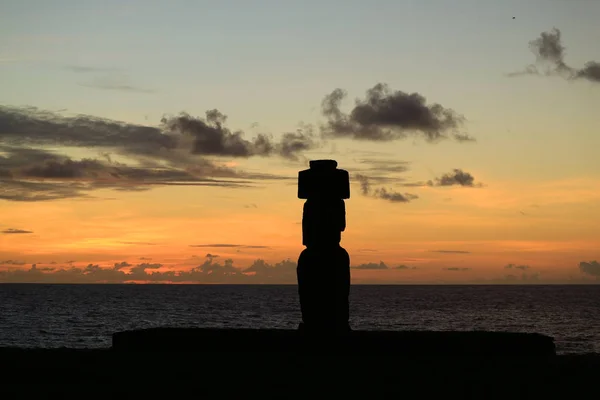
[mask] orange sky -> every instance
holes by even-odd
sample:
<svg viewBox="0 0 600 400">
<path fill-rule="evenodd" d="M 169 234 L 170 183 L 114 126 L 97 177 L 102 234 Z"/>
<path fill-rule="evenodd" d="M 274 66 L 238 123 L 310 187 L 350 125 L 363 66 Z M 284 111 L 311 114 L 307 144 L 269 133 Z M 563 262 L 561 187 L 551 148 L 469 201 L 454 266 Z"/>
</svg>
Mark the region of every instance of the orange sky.
<svg viewBox="0 0 600 400">
<path fill-rule="evenodd" d="M 308 3 L 275 11 L 214 6 L 215 15 L 239 12 L 234 35 L 226 24 L 185 24 L 180 21 L 206 11 L 190 4 L 182 14 L 170 6 L 140 7 L 140 18 L 120 18 L 112 1 L 101 14 L 60 3 L 47 7 L 48 18 L 16 3 L 0 23 L 0 76 L 4 77 L 0 97 L 0 282 L 122 282 L 131 280 L 161 282 L 295 283 L 294 264 L 302 250 L 300 222 L 303 202 L 297 198 L 296 175 L 314 159 L 334 159 L 350 173 L 352 192 L 347 204 L 347 228 L 341 242 L 351 255 L 354 283 L 586 283 L 600 280 L 600 175 L 599 150 L 600 56 L 596 47 L 598 3 L 540 5 L 533 0 L 519 3 L 518 18 L 514 19 L 516 4 L 459 2 L 443 11 L 428 2 L 390 3 L 384 12 L 358 3 L 345 6 Z M 171 29 L 156 33 L 151 14 Z M 328 15 L 334 15 L 357 24 L 334 23 Z"/>
</svg>

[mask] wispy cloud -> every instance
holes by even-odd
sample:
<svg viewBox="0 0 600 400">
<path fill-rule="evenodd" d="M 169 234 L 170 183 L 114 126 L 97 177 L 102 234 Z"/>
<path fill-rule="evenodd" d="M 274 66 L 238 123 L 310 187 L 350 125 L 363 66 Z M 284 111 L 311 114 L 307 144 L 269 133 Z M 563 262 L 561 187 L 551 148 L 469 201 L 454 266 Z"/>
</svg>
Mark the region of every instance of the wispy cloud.
<svg viewBox="0 0 600 400">
<path fill-rule="evenodd" d="M 472 268 L 460 267 L 450 267 L 446 268 L 444 268 L 442 269 L 446 271 L 459 272 L 464 272 L 472 270 L 470 269 Z"/>
<path fill-rule="evenodd" d="M 9 228 L 2 231 L 1 232 L 1 233 L 6 234 L 30 234 L 34 232 L 32 231 L 31 231 L 20 229 Z"/>
<path fill-rule="evenodd" d="M 530 266 L 526 265 L 525 265 L 508 264 L 503 268 L 508 269 L 513 269 L 526 270 L 530 269 Z"/>
<path fill-rule="evenodd" d="M 387 189 L 383 187 L 375 188 L 373 189 L 371 185 L 370 178 L 361 174 L 357 174 L 353 177 L 359 182 L 361 189 L 361 193 L 365 196 L 386 200 L 390 202 L 397 203 L 407 203 L 411 201 L 419 198 L 418 195 L 410 193 L 403 193 L 397 192 L 392 189 Z"/>
<path fill-rule="evenodd" d="M 117 68 L 103 67 L 84 66 L 74 65 L 66 65 L 64 68 L 67 70 L 78 73 L 95 73 L 102 72 L 100 73 L 113 72 L 117 72 L 121 70 Z"/>
<path fill-rule="evenodd" d="M 562 34 L 559 29 L 553 28 L 552 30 L 541 33 L 539 37 L 529 42 L 529 47 L 536 58 L 535 64 L 529 65 L 522 70 L 506 74 L 512 77 L 524 75 L 558 76 L 568 80 L 586 80 L 593 83 L 600 83 L 600 63 L 596 61 L 589 61 L 581 68 L 571 67 L 565 60 L 565 47 L 562 43 Z"/>
<path fill-rule="evenodd" d="M 468 254 L 472 253 L 470 251 L 452 250 L 432 250 L 431 252 L 441 253 L 452 254 Z"/>
<path fill-rule="evenodd" d="M 579 263 L 579 268 L 582 273 L 599 278 L 600 278 L 600 264 L 599 262 L 594 260 L 594 261 L 585 262 L 583 261 Z"/>
<path fill-rule="evenodd" d="M 126 92 L 149 93 L 155 93 L 155 90 L 132 85 L 131 83 L 126 83 L 124 79 L 117 79 L 113 77 L 105 77 L 103 78 L 96 78 L 91 81 L 87 82 L 79 83 L 80 86 L 99 89 L 105 90 L 109 90 Z"/>
<path fill-rule="evenodd" d="M 276 175 L 265 173 L 249 173 L 206 158 L 223 156 L 232 157 L 279 157 L 292 160 L 312 145 L 309 131 L 284 134 L 278 142 L 263 134 L 252 140 L 243 139 L 242 132 L 233 132 L 224 126 L 226 117 L 217 110 L 209 110 L 205 119 L 182 115 L 164 118 L 159 126 L 145 126 L 82 115 L 66 117 L 59 114 L 34 108 L 0 107 L 0 199 L 15 201 L 43 201 L 90 196 L 90 192 L 99 189 L 130 191 L 148 190 L 158 185 L 180 185 L 217 186 L 235 188 L 254 186 L 258 181 L 273 180 L 294 180 L 295 176 Z M 101 158 L 75 160 L 59 152 L 62 146 L 79 147 L 97 150 L 105 155 Z M 113 161 L 111 154 L 123 156 L 132 161 L 134 165 Z M 54 150 L 46 150 L 47 146 L 53 146 Z"/>
<path fill-rule="evenodd" d="M 190 247 L 209 248 L 236 248 L 257 249 L 269 249 L 270 247 L 271 246 L 253 245 L 229 244 L 226 244 L 220 243 L 218 244 L 204 244 L 190 245 Z"/>
</svg>

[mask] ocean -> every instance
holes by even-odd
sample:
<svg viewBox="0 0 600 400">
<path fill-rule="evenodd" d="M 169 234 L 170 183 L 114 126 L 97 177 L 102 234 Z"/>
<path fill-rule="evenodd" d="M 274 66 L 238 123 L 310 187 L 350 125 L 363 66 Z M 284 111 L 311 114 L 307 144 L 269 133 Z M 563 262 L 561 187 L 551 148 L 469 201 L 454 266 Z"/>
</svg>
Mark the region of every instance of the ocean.
<svg viewBox="0 0 600 400">
<path fill-rule="evenodd" d="M 111 346 L 111 334 L 117 331 L 163 326 L 180 327 L 207 327 L 295 329 L 301 320 L 296 285 L 72 285 L 0 284 L 0 347 L 33 347 L 106 348 Z M 600 285 L 446 286 L 402 286 L 356 285 L 351 288 L 351 325 L 353 329 L 378 330 L 479 330 L 537 332 L 554 337 L 558 354 L 600 352 Z"/>
</svg>

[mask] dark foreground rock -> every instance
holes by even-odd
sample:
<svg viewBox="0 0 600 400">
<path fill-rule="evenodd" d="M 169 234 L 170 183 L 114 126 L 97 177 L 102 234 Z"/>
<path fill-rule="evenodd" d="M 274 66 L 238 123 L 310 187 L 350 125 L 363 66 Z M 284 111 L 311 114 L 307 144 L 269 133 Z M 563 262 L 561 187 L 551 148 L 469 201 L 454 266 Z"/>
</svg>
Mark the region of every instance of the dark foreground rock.
<svg viewBox="0 0 600 400">
<path fill-rule="evenodd" d="M 80 398 L 216 398 L 252 398 L 256 397 L 303 398 L 310 396 L 316 398 L 403 398 L 546 399 L 595 398 L 599 390 L 597 379 L 600 372 L 600 355 L 565 356 L 545 355 L 503 355 L 496 353 L 463 355 L 449 352 L 436 354 L 433 350 L 419 355 L 408 343 L 391 348 L 410 350 L 403 354 L 398 349 L 383 353 L 384 345 L 375 351 L 350 352 L 314 352 L 267 350 L 267 336 L 261 337 L 260 333 L 245 331 L 246 335 L 225 331 L 209 330 L 194 338 L 199 342 L 186 349 L 195 335 L 187 330 L 188 337 L 178 336 L 179 346 L 164 346 L 160 349 L 141 346 L 134 350 L 118 340 L 134 337 L 116 335 L 116 348 L 103 350 L 44 349 L 0 349 L 2 389 L 3 398 L 48 398 L 67 395 Z M 176 332 L 172 330 L 152 330 L 150 343 L 160 335 L 163 339 Z M 413 339 L 424 344 L 426 339 L 418 339 L 418 333 L 405 333 L 403 340 Z M 449 334 L 446 344 L 457 344 Z M 278 340 L 277 331 L 269 339 Z"/>
<path fill-rule="evenodd" d="M 344 334 L 330 335 L 305 333 L 297 330 L 259 329 L 210 329 L 188 328 L 153 328 L 149 329 L 120 332 L 113 334 L 113 349 L 121 351 L 147 350 L 152 351 L 198 351 L 203 352 L 266 353 L 314 354 L 321 355 L 331 354 L 354 355 L 412 355 L 459 356 L 477 355 L 552 356 L 556 354 L 553 338 L 538 334 L 499 332 L 388 331 L 351 331 Z"/>
</svg>

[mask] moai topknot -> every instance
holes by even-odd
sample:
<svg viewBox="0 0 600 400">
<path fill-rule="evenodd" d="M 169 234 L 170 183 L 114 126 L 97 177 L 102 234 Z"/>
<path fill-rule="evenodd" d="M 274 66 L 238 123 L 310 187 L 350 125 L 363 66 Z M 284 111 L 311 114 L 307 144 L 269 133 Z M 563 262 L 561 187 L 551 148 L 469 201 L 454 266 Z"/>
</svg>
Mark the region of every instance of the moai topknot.
<svg viewBox="0 0 600 400">
<path fill-rule="evenodd" d="M 341 234 L 346 227 L 345 205 L 344 200 L 350 197 L 349 175 L 347 171 L 338 168 L 336 160 L 315 160 L 310 162 L 310 169 L 298 172 L 298 197 L 306 200 L 303 208 L 302 231 L 302 241 L 306 248 L 299 257 L 297 272 L 303 324 L 301 325 L 305 330 L 316 331 L 347 331 L 349 317 L 350 261 L 348 253 L 340 246 Z"/>
</svg>

